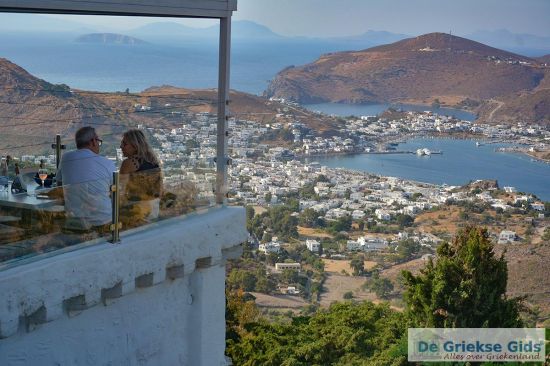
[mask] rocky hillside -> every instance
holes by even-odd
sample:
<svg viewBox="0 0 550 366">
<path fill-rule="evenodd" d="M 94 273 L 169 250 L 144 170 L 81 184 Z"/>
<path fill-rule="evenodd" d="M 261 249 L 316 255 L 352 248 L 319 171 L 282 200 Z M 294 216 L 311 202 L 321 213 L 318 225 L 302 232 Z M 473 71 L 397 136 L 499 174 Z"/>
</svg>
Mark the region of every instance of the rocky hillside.
<svg viewBox="0 0 550 366">
<path fill-rule="evenodd" d="M 74 127 L 85 120 L 94 123 L 103 121 L 101 117 L 107 107 L 98 101 L 90 98 L 73 93 L 67 85 L 58 85 L 49 83 L 33 76 L 20 67 L 5 59 L 0 59 L 0 144 L 3 149 L 8 149 L 15 146 L 44 143 L 41 146 L 48 146 L 44 141 L 45 134 L 52 140 L 56 134 L 74 131 Z"/>
<path fill-rule="evenodd" d="M 200 90 L 191 90 L 169 86 L 153 87 L 139 93 L 103 93 L 72 89 L 68 86 L 52 84 L 35 77 L 20 67 L 5 59 L 0 59 L 0 154 L 51 153 L 50 145 L 57 133 L 62 136 L 64 143 L 72 143 L 75 130 L 85 125 L 94 125 L 107 142 L 115 142 L 125 130 L 140 124 L 150 127 L 161 127 L 172 128 L 181 126 L 183 114 L 202 112 L 217 113 L 217 93 L 216 89 Z M 338 128 L 338 121 L 297 107 L 289 106 L 257 96 L 231 90 L 230 97 L 229 113 L 239 118 L 265 123 L 279 122 L 284 123 L 299 120 L 312 128 L 322 132 Z"/>
<path fill-rule="evenodd" d="M 525 98 L 528 92 L 541 91 L 539 87 L 550 79 L 550 68 L 543 65 L 540 61 L 497 49 L 463 38 L 441 33 L 432 33 L 390 44 L 359 51 L 341 52 L 323 55 L 313 63 L 298 67 L 290 67 L 280 72 L 272 81 L 266 91 L 266 96 L 289 99 L 304 103 L 326 102 L 357 103 L 400 102 L 420 104 L 430 104 L 437 98 L 443 105 L 450 106 L 460 105 L 466 99 L 476 101 L 481 105 L 488 100 L 508 97 L 522 92 Z M 539 120 L 550 119 L 549 115 L 538 116 Z M 491 117 L 499 117 L 496 111 Z M 517 111 L 516 116 L 523 111 Z"/>
</svg>

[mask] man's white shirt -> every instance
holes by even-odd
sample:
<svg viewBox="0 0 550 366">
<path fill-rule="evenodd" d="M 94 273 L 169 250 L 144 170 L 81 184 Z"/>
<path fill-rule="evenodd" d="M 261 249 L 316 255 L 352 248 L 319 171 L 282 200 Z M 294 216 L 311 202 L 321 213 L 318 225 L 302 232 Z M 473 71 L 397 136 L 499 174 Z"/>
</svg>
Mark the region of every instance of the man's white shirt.
<svg viewBox="0 0 550 366">
<path fill-rule="evenodd" d="M 64 153 L 62 157 L 56 177 L 58 181 L 62 182 L 64 191 L 65 209 L 68 217 L 79 218 L 85 227 L 102 225 L 110 222 L 112 218 L 112 214 L 110 194 L 110 186 L 112 183 L 112 176 L 115 169 L 114 163 L 106 158 L 95 153 L 88 149 L 84 148 Z"/>
</svg>

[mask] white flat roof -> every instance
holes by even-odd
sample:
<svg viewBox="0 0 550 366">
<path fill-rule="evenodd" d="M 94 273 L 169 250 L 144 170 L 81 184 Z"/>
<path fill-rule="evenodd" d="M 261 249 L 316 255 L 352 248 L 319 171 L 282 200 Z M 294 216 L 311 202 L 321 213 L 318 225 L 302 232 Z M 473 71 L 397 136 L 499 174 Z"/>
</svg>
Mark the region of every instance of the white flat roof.
<svg viewBox="0 0 550 366">
<path fill-rule="evenodd" d="M 221 18 L 230 17 L 233 11 L 237 11 L 237 0 L 128 0 L 124 1 L 116 0 L 0 0 L 0 12 L 46 13 L 92 15 L 142 16 L 171 17 L 188 17 Z"/>
</svg>

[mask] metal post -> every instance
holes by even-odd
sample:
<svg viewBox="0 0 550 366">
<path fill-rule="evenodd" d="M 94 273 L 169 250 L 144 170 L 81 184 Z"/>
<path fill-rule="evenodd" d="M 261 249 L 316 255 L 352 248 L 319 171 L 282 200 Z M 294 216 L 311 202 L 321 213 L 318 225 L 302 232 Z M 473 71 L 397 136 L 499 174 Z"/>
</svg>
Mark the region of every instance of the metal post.
<svg viewBox="0 0 550 366">
<path fill-rule="evenodd" d="M 55 144 L 50 145 L 55 149 L 56 157 L 56 170 L 57 168 L 58 170 L 61 157 L 61 150 L 64 149 L 65 149 L 65 145 L 62 145 L 61 142 L 61 137 L 58 133 L 56 136 L 56 140 Z"/>
<path fill-rule="evenodd" d="M 230 50 L 231 28 L 231 16 L 224 18 L 220 18 L 219 56 L 218 93 L 218 106 L 217 135 L 217 150 L 216 161 L 217 167 L 216 190 L 216 204 L 223 204 L 225 201 L 225 197 L 227 189 L 227 166 L 229 162 L 227 155 L 228 125 L 227 109 L 229 92 L 230 66 Z"/>
<path fill-rule="evenodd" d="M 120 240 L 119 235 L 119 231 L 121 227 L 121 223 L 119 221 L 119 194 L 120 190 L 119 177 L 120 172 L 116 171 L 113 174 L 113 183 L 111 187 L 112 211 L 112 223 L 110 227 L 112 234 L 112 238 L 111 243 L 118 243 Z"/>
</svg>

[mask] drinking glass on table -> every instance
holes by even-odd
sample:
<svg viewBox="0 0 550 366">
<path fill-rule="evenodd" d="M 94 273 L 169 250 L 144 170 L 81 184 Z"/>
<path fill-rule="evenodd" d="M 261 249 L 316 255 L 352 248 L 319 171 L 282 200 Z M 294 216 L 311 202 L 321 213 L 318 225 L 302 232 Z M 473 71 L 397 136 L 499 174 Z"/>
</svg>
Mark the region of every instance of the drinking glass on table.
<svg viewBox="0 0 550 366">
<path fill-rule="evenodd" d="M 0 191 L 7 191 L 8 189 L 9 184 L 8 177 L 6 176 L 1 176 L 0 179 Z"/>
<path fill-rule="evenodd" d="M 42 188 L 44 188 L 44 183 L 48 176 L 48 171 L 45 169 L 39 169 L 38 174 L 38 176 L 42 183 Z"/>
</svg>

